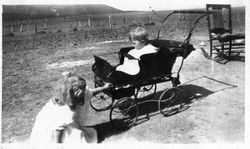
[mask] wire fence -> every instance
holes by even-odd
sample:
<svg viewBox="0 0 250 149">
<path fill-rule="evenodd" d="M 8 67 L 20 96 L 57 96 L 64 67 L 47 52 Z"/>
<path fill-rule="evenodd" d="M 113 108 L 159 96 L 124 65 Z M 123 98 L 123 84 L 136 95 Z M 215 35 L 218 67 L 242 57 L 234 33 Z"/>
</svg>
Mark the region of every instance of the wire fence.
<svg viewBox="0 0 250 149">
<path fill-rule="evenodd" d="M 34 34 L 41 33 L 64 32 L 73 31 L 86 30 L 94 28 L 114 28 L 122 26 L 131 26 L 135 24 L 146 25 L 156 25 L 161 23 L 162 19 L 170 12 L 158 13 L 156 14 L 148 12 L 148 13 L 139 12 L 137 13 L 133 13 L 129 14 L 123 13 L 112 14 L 96 15 L 85 15 L 64 17 L 50 18 L 39 19 L 33 20 L 15 21 L 9 22 L 3 22 L 3 35 Z M 172 28 L 182 23 L 186 25 L 184 29 L 190 28 L 196 16 L 192 16 L 185 14 L 177 14 L 165 24 L 168 26 L 174 26 L 170 28 Z M 233 20 L 235 20 L 233 25 L 238 26 L 242 25 L 245 21 L 245 12 L 237 12 L 232 14 Z M 204 18 L 202 24 L 206 26 L 206 21 Z"/>
</svg>

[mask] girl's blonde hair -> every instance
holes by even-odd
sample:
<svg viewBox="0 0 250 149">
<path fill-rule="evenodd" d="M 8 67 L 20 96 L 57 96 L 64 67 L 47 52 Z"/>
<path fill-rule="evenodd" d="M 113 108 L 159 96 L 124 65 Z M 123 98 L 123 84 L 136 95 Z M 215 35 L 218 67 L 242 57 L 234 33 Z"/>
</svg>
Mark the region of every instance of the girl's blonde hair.
<svg viewBox="0 0 250 149">
<path fill-rule="evenodd" d="M 136 28 L 131 31 L 130 30 L 129 36 L 129 40 L 132 41 L 136 40 L 145 44 L 147 44 L 149 39 L 149 37 L 148 33 L 145 28 L 139 27 Z"/>
<path fill-rule="evenodd" d="M 85 94 L 86 84 L 86 80 L 78 76 L 71 73 L 62 74 L 65 76 L 59 80 L 56 84 L 53 95 L 52 100 L 53 103 L 56 104 L 68 105 L 69 106 L 71 110 L 75 110 L 76 106 L 79 105 L 83 105 L 84 103 Z"/>
</svg>

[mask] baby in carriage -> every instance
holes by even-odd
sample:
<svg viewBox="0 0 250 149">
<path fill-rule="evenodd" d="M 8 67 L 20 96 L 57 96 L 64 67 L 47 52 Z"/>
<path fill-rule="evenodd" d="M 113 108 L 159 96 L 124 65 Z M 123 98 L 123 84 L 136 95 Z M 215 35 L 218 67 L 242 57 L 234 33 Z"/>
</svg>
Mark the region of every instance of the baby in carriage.
<svg viewBox="0 0 250 149">
<path fill-rule="evenodd" d="M 129 40 L 133 43 L 134 49 L 130 50 L 124 59 L 124 60 L 123 64 L 119 65 L 116 67 L 116 71 L 120 71 L 126 73 L 130 75 L 135 75 L 139 73 L 140 71 L 139 63 L 140 57 L 141 56 L 146 54 L 155 53 L 157 52 L 157 48 L 150 44 L 149 43 L 149 39 L 148 34 L 145 28 L 139 27 L 136 28 L 130 32 L 129 36 Z"/>
<path fill-rule="evenodd" d="M 141 56 L 144 55 L 158 52 L 158 48 L 149 43 L 149 36 L 145 28 L 139 27 L 138 27 L 134 29 L 129 33 L 129 39 L 133 44 L 134 48 L 130 50 L 126 53 L 121 52 L 121 53 L 124 57 L 124 61 L 120 60 L 122 64 L 120 64 L 114 68 L 111 68 L 116 71 L 113 71 L 109 76 L 108 74 L 109 81 L 113 83 L 114 84 L 122 84 L 135 81 L 139 76 L 138 75 L 141 69 L 139 64 Z"/>
</svg>

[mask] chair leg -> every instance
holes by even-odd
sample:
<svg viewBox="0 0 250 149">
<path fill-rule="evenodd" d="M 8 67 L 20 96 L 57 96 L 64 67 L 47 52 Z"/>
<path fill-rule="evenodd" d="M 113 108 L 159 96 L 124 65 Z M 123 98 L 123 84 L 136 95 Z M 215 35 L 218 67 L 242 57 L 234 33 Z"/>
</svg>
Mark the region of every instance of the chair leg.
<svg viewBox="0 0 250 149">
<path fill-rule="evenodd" d="M 229 44 L 229 59 L 231 59 L 231 51 L 232 45 L 232 41 L 230 41 Z"/>
<path fill-rule="evenodd" d="M 212 59 L 212 52 L 213 48 L 212 41 L 210 38 L 210 56 Z"/>
<path fill-rule="evenodd" d="M 212 47 L 210 47 L 210 56 L 212 59 Z"/>
<path fill-rule="evenodd" d="M 221 51 L 222 56 L 222 60 L 224 56 L 224 44 L 223 42 L 221 46 L 222 52 Z"/>
</svg>

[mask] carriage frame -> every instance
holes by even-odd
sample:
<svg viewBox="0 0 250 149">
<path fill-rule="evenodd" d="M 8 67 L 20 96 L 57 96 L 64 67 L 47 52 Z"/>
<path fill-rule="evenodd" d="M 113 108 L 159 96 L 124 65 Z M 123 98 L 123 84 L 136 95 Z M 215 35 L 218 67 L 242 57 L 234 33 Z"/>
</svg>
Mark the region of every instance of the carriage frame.
<svg viewBox="0 0 250 149">
<path fill-rule="evenodd" d="M 202 18 L 207 15 L 207 11 L 174 11 L 164 18 L 158 31 L 157 38 L 149 42 L 159 49 L 158 53 L 142 55 L 140 61 L 149 62 L 145 67 L 144 64 L 140 64 L 140 66 L 144 72 L 140 72 L 137 76 L 128 76 L 129 79 L 124 82 L 113 83 L 110 78 L 115 70 L 111 67 L 105 68 L 109 63 L 97 56 L 94 56 L 95 62 L 92 67 L 92 71 L 94 72 L 94 83 L 95 87 L 103 86 L 107 82 L 111 83 L 112 87 L 96 95 L 91 99 L 90 104 L 94 110 L 99 111 L 110 110 L 109 118 L 112 125 L 116 128 L 122 129 L 134 126 L 138 120 L 139 114 L 139 105 L 140 105 L 146 102 L 158 102 L 158 110 L 165 116 L 173 115 L 181 110 L 184 104 L 181 98 L 182 90 L 178 87 L 180 84 L 179 75 L 186 57 L 194 50 L 195 50 L 192 44 L 189 43 L 195 27 Z M 201 16 L 195 21 L 188 34 L 185 40 L 181 42 L 177 41 L 159 39 L 161 30 L 166 20 L 172 15 L 178 13 L 182 13 L 201 14 Z M 163 91 L 158 99 L 153 98 L 157 90 L 157 84 L 164 82 L 172 82 L 172 88 L 167 88 Z M 182 57 L 181 64 L 177 72 L 177 77 L 173 77 L 172 68 L 177 57 Z M 118 55 L 120 63 L 121 64 L 128 51 L 134 47 L 126 47 L 119 50 Z M 156 65 L 157 59 L 162 59 Z M 155 68 L 154 66 L 158 66 L 158 65 L 162 67 Z"/>
</svg>

